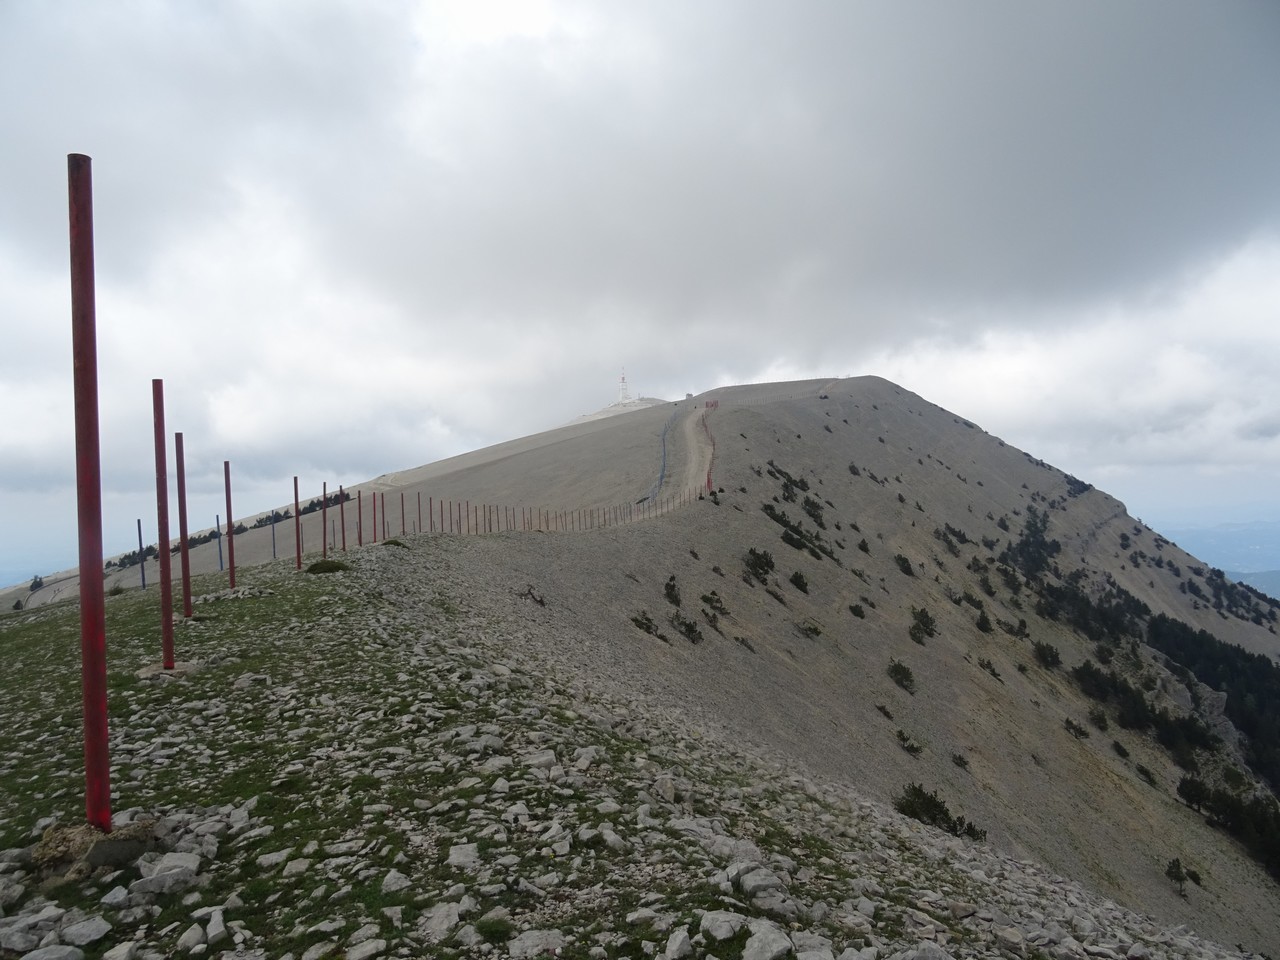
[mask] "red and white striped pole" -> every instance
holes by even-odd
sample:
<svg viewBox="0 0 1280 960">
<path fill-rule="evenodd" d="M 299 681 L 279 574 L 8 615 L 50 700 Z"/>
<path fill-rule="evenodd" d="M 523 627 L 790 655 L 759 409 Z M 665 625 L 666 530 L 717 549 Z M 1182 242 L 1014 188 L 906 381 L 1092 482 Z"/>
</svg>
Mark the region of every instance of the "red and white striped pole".
<svg viewBox="0 0 1280 960">
<path fill-rule="evenodd" d="M 83 716 L 86 817 L 90 825 L 108 834 L 111 829 L 110 781 L 106 681 L 105 602 L 103 578 L 100 454 L 99 435 L 91 157 L 72 153 L 68 157 L 69 223 L 74 407 L 76 458 Z"/>
</svg>

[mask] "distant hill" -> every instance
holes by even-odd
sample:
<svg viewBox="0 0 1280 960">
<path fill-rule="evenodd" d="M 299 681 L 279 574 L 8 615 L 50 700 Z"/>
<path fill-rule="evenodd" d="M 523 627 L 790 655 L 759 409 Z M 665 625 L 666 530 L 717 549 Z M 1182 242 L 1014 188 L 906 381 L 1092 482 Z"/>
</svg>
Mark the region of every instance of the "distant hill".
<svg viewBox="0 0 1280 960">
<path fill-rule="evenodd" d="M 1280 598 L 1280 570 L 1273 570 L 1253 573 L 1227 572 L 1227 576 L 1239 582 L 1247 584 L 1274 598 Z"/>
<path fill-rule="evenodd" d="M 1171 529 L 1162 532 L 1177 544 L 1203 560 L 1218 568 L 1249 573 L 1280 570 L 1280 522 L 1258 522 L 1223 524 L 1207 527 Z"/>
</svg>

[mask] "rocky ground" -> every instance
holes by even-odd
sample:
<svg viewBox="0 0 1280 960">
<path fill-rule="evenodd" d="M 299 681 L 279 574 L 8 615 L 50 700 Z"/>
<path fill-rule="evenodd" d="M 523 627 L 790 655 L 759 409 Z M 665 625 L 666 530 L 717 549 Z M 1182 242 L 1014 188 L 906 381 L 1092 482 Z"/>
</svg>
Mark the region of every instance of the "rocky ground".
<svg viewBox="0 0 1280 960">
<path fill-rule="evenodd" d="M 242 571 L 240 590 L 207 595 L 177 637 L 183 672 L 156 674 L 155 597 L 129 593 L 109 602 L 112 769 L 116 833 L 104 840 L 81 827 L 76 610 L 54 606 L 0 621 L 0 779 L 0 953 L 35 958 L 208 956 L 367 960 L 374 957 L 682 957 L 902 960 L 998 956 L 1070 958 L 1229 957 L 1239 952 L 1151 922 L 1040 868 L 933 829 L 776 760 L 750 754 L 689 714 L 654 703 L 605 673 L 574 670 L 552 636 L 509 636 L 501 611 L 470 609 L 466 592 L 451 584 L 441 541 L 411 538 L 347 554 L 347 571 L 306 577 L 279 563 Z M 510 595 L 511 606 L 540 603 L 533 590 Z"/>
</svg>

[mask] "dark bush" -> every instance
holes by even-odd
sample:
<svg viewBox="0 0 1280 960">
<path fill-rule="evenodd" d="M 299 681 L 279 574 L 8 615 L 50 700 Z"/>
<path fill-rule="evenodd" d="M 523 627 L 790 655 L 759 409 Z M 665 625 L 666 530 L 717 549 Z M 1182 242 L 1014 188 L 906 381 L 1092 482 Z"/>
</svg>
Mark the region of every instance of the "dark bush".
<svg viewBox="0 0 1280 960">
<path fill-rule="evenodd" d="M 1033 645 L 1034 654 L 1038 662 L 1047 669 L 1053 669 L 1061 664 L 1061 659 L 1060 654 L 1057 648 L 1050 643 L 1037 641 Z"/>
<path fill-rule="evenodd" d="M 921 784 L 910 783 L 893 802 L 895 808 L 898 812 L 931 826 L 941 829 L 955 836 L 963 836 L 978 841 L 986 840 L 986 832 L 977 828 L 964 818 L 952 815 L 946 803 L 935 792 L 925 791 Z"/>
<path fill-rule="evenodd" d="M 913 674 L 909 667 L 900 661 L 892 659 L 886 672 L 895 683 L 910 694 L 914 694 L 914 679 Z"/>
<path fill-rule="evenodd" d="M 767 581 L 768 574 L 774 570 L 774 559 L 768 551 L 758 551 L 754 548 L 749 548 L 744 560 L 747 572 L 763 584 Z"/>
<path fill-rule="evenodd" d="M 341 561 L 333 559 L 324 559 L 314 562 L 308 566 L 307 573 L 318 574 L 331 573 L 343 571 L 351 569 L 349 565 Z"/>
</svg>

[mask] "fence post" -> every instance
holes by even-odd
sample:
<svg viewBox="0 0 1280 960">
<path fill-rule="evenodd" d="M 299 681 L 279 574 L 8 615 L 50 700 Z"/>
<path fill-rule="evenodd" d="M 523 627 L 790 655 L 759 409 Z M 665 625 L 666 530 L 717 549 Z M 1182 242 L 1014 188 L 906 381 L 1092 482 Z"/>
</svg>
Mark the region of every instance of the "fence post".
<svg viewBox="0 0 1280 960">
<path fill-rule="evenodd" d="M 416 491 L 417 505 L 417 528 L 415 532 L 419 533 L 423 533 L 421 495 L 421 491 Z"/>
<path fill-rule="evenodd" d="M 362 489 L 360 489 L 357 496 L 358 506 L 357 539 L 358 546 L 363 546 L 363 527 L 362 504 Z"/>
<path fill-rule="evenodd" d="M 302 540 L 299 495 L 298 477 L 294 475 L 293 480 L 295 509 L 294 510 L 295 527 L 296 569 L 301 571 L 302 565 Z"/>
<path fill-rule="evenodd" d="M 372 542 L 376 544 L 378 537 L 378 515 L 377 511 L 378 505 L 378 493 L 374 492 L 372 496 L 372 512 L 373 510 L 372 521 L 373 533 Z M 384 510 L 385 513 L 385 505 Z"/>
<path fill-rule="evenodd" d="M 343 553 L 347 552 L 346 539 L 345 516 L 345 503 L 346 495 L 343 487 L 340 483 L 339 490 L 339 508 L 340 516 L 339 520 L 342 531 L 341 536 L 341 548 Z"/>
<path fill-rule="evenodd" d="M 191 589 L 185 475 L 184 437 L 182 432 L 176 432 L 175 437 L 175 458 L 176 462 L 180 552 L 180 567 L 182 583 L 183 613 L 184 618 L 191 618 L 193 614 Z"/>
<path fill-rule="evenodd" d="M 406 535 L 405 505 L 404 492 L 401 490 L 400 496 L 400 500 L 402 519 L 402 535 Z"/>
<path fill-rule="evenodd" d="M 327 559 L 327 554 L 329 530 L 329 525 L 327 519 L 327 481 L 323 481 L 322 484 L 322 559 Z"/>
<path fill-rule="evenodd" d="M 69 229 L 74 408 L 76 455 L 83 719 L 86 818 L 91 825 L 107 834 L 111 829 L 110 777 L 106 680 L 105 599 L 103 580 L 101 490 L 96 337 L 91 158 L 80 154 L 68 154 Z"/>
<path fill-rule="evenodd" d="M 159 579 L 162 651 L 164 670 L 174 669 L 172 590 L 169 541 L 167 471 L 166 456 L 166 438 L 164 414 L 163 380 L 153 378 L 152 383 L 156 463 Z"/>
<path fill-rule="evenodd" d="M 138 552 L 141 581 L 141 588 L 145 590 L 146 586 L 145 573 L 145 557 L 142 532 L 141 519 L 137 517 L 138 548 Z"/>
<path fill-rule="evenodd" d="M 234 590 L 236 583 L 235 573 L 234 536 L 234 525 L 231 492 L 230 465 L 229 461 L 224 461 L 224 478 L 226 497 L 226 505 L 228 518 L 227 525 L 227 539 L 229 578 L 229 586 Z"/>
</svg>

